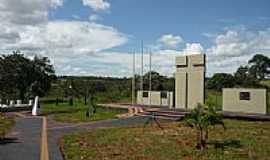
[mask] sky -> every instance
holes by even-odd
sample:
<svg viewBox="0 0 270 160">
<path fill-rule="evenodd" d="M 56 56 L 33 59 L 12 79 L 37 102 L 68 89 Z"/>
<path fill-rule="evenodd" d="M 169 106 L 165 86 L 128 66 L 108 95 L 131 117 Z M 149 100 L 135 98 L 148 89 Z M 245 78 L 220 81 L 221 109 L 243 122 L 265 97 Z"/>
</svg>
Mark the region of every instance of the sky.
<svg viewBox="0 0 270 160">
<path fill-rule="evenodd" d="M 270 0 L 206 0 L 202 1 L 192 0 L 76 0 L 0 0 L 0 54 L 10 54 L 14 50 L 19 50 L 28 57 L 36 55 L 49 57 L 58 75 L 102 76 L 127 77 L 132 76 L 132 54 L 136 53 L 136 73 L 140 74 L 140 60 L 141 44 L 143 40 L 144 52 L 144 72 L 149 71 L 149 53 L 152 52 L 152 69 L 168 76 L 172 76 L 175 71 L 175 56 L 198 54 L 206 54 L 207 60 L 207 77 L 217 72 L 234 73 L 240 65 L 247 65 L 248 60 L 253 56 L 259 53 L 270 57 Z"/>
</svg>

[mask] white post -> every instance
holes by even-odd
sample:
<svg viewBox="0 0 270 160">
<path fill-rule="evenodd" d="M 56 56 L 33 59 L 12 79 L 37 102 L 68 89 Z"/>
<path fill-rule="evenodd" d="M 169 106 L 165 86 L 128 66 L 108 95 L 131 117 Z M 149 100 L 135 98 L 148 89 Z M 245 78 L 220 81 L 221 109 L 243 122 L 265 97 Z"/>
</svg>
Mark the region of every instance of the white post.
<svg viewBox="0 0 270 160">
<path fill-rule="evenodd" d="M 133 51 L 133 70 L 132 85 L 132 106 L 134 106 L 135 102 L 135 85 L 136 87 L 135 82 L 136 84 L 135 79 L 135 51 Z"/>
<path fill-rule="evenodd" d="M 22 103 L 22 100 L 16 100 L 16 104 L 19 105 L 23 104 Z"/>
<path fill-rule="evenodd" d="M 29 101 L 28 105 L 31 106 L 33 105 L 33 100 L 29 100 Z"/>
<path fill-rule="evenodd" d="M 152 82 L 152 77 L 151 72 L 152 74 L 152 67 L 151 69 L 152 65 L 152 53 L 150 50 L 149 55 L 149 74 L 150 72 L 149 77 L 149 102 L 150 100 L 149 105 L 151 105 L 151 99 L 152 87 L 151 80 Z"/>
<path fill-rule="evenodd" d="M 144 65 L 143 67 L 144 63 L 143 60 L 144 56 L 143 58 L 144 53 L 143 42 L 142 40 L 141 45 L 141 85 L 140 83 L 141 87 L 140 85 L 140 90 L 143 91 L 143 71 Z"/>
<path fill-rule="evenodd" d="M 35 98 L 34 105 L 32 110 L 32 114 L 33 116 L 37 116 L 38 114 L 38 108 L 39 102 L 39 98 L 37 95 Z"/>
<path fill-rule="evenodd" d="M 14 100 L 10 100 L 9 102 L 9 106 L 12 106 L 13 108 L 14 104 Z"/>
</svg>

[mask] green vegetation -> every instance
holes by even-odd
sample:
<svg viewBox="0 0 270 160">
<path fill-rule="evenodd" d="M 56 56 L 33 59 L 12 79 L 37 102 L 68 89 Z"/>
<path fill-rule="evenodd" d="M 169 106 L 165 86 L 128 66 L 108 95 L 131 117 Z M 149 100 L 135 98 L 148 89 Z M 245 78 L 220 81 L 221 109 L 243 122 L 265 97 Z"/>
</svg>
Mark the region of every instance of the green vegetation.
<svg viewBox="0 0 270 160">
<path fill-rule="evenodd" d="M 148 127 L 146 128 L 141 127 L 125 128 L 98 129 L 93 131 L 64 136 L 61 142 L 61 146 L 65 159 L 70 160 L 84 159 L 85 160 L 98 160 L 102 159 L 121 160 L 132 160 L 143 159 L 152 160 L 193 159 L 207 160 L 211 159 L 216 160 L 225 160 L 235 159 L 239 160 L 254 159 L 268 159 L 270 156 L 270 141 L 269 137 L 270 133 L 270 122 L 253 122 L 247 121 L 225 120 L 225 124 L 227 128 L 225 132 L 224 132 L 221 126 L 218 131 L 212 132 L 210 128 L 209 134 L 208 149 L 203 152 L 201 152 L 195 149 L 196 143 L 194 140 L 196 137 L 194 130 L 186 126 L 184 122 L 173 124 L 162 124 L 165 130 L 163 131 L 155 127 L 153 128 Z"/>
<path fill-rule="evenodd" d="M 189 126 L 195 129 L 196 130 L 197 138 L 197 143 L 196 148 L 197 148 L 202 151 L 206 149 L 209 136 L 209 128 L 213 126 L 220 125 L 225 129 L 225 127 L 222 116 L 217 113 L 214 107 L 205 106 L 201 104 L 198 104 L 191 112 L 190 114 L 185 117 L 185 121 L 187 124 Z"/>
<path fill-rule="evenodd" d="M 10 131 L 15 124 L 15 120 L 11 117 L 7 117 L 3 114 L 0 114 L 0 140 L 4 138 L 6 134 Z"/>
<path fill-rule="evenodd" d="M 266 80 L 267 80 L 270 74 L 269 67 L 270 69 L 270 59 L 264 55 L 258 54 L 254 56 L 248 61 L 248 65 L 244 66 L 240 66 L 232 76 L 232 74 L 222 73 L 215 73 L 211 78 L 207 80 L 206 87 L 206 88 L 214 90 L 221 91 L 223 87 L 224 88 L 238 87 L 253 88 L 267 88 L 268 85 L 264 85 L 264 83 L 260 83 L 261 81 Z"/>
<path fill-rule="evenodd" d="M 18 51 L 13 52 L 13 54 L 7 55 L 0 55 L 0 96 L 2 100 L 9 99 L 18 99 L 25 100 L 26 98 L 30 98 L 34 96 L 43 96 L 50 90 L 52 80 L 55 78 L 54 73 L 54 69 L 50 62 L 48 58 L 44 57 L 40 57 L 34 56 L 33 60 L 26 57 Z M 1 101 L 5 103 L 5 101 Z"/>
<path fill-rule="evenodd" d="M 213 90 L 206 89 L 205 96 L 205 104 L 209 106 L 215 107 L 217 110 L 221 110 L 222 108 L 222 92 Z"/>
<path fill-rule="evenodd" d="M 69 106 L 68 103 L 61 103 L 57 105 L 53 103 L 49 104 L 43 103 L 42 106 L 42 113 L 45 115 L 53 115 L 54 119 L 59 122 L 72 123 L 88 122 L 101 120 L 112 119 L 117 119 L 116 115 L 125 112 L 124 110 L 118 109 L 114 109 L 103 107 L 98 107 L 96 108 L 96 112 L 95 114 L 91 114 L 88 118 L 86 114 L 89 109 L 89 107 L 81 103 L 75 103 L 74 106 Z"/>
</svg>

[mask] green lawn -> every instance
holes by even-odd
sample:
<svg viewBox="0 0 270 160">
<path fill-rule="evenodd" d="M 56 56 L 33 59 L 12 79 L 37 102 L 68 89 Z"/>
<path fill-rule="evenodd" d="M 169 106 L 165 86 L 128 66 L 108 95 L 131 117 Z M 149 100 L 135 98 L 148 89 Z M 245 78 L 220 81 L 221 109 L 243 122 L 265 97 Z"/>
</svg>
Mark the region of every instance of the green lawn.
<svg viewBox="0 0 270 160">
<path fill-rule="evenodd" d="M 72 123 L 77 123 L 94 121 L 110 119 L 117 119 L 116 115 L 124 112 L 126 112 L 120 109 L 112 109 L 104 107 L 97 107 L 97 112 L 89 117 L 86 116 L 86 112 L 88 109 L 88 107 L 80 103 L 75 104 L 74 106 L 70 106 L 66 103 L 62 103 L 57 106 L 53 103 L 53 104 L 41 104 L 42 112 L 45 115 L 53 115 L 54 119 L 59 122 Z"/>
<path fill-rule="evenodd" d="M 6 117 L 5 115 L 0 113 L 0 139 L 4 137 L 12 128 L 15 124 L 15 122 L 14 118 L 10 117 Z"/>
<path fill-rule="evenodd" d="M 206 90 L 205 101 L 206 104 L 209 105 L 215 106 L 218 110 L 221 110 L 222 108 L 222 93 L 214 90 Z"/>
<path fill-rule="evenodd" d="M 98 129 L 90 132 L 86 132 L 65 136 L 61 140 L 61 148 L 64 154 L 66 160 L 75 160 L 79 159 L 84 160 L 99 160 L 101 159 L 116 160 L 172 160 L 181 159 L 186 160 L 197 159 L 204 160 L 208 159 L 215 160 L 232 160 L 230 159 L 241 160 L 251 159 L 260 160 L 265 160 L 270 159 L 270 122 L 254 122 L 230 120 L 225 120 L 227 129 L 224 133 L 223 129 L 218 127 L 216 132 L 211 131 L 209 136 L 210 138 L 210 143 L 206 152 L 201 153 L 195 149 L 195 140 L 196 138 L 194 130 L 185 126 L 183 123 L 167 124 L 164 132 L 155 127 L 149 127 L 144 130 L 140 127 L 128 128 L 120 128 Z"/>
</svg>

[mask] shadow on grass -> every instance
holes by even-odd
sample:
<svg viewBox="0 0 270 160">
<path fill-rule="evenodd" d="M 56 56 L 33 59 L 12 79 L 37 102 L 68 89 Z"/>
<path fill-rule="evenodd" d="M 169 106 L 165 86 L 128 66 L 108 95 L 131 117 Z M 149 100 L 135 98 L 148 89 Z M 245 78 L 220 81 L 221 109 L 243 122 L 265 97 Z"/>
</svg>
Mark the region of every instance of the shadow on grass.
<svg viewBox="0 0 270 160">
<path fill-rule="evenodd" d="M 223 150 L 227 148 L 241 148 L 242 146 L 242 145 L 239 140 L 225 140 L 217 141 L 219 140 L 215 140 L 213 141 L 209 141 L 208 143 L 209 145 L 213 145 L 215 149 L 221 149 Z"/>
<path fill-rule="evenodd" d="M 4 145 L 12 143 L 20 143 L 16 140 L 19 140 L 16 138 L 1 138 L 0 141 L 0 145 Z"/>
</svg>

